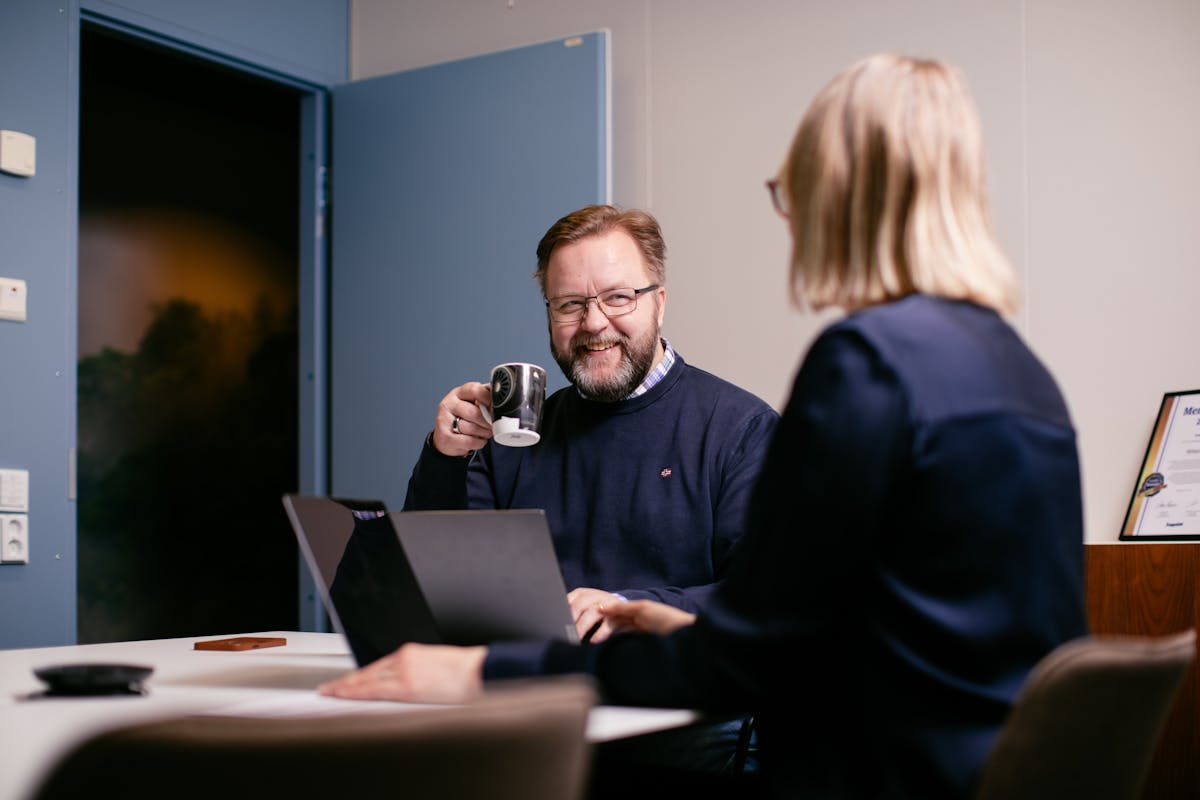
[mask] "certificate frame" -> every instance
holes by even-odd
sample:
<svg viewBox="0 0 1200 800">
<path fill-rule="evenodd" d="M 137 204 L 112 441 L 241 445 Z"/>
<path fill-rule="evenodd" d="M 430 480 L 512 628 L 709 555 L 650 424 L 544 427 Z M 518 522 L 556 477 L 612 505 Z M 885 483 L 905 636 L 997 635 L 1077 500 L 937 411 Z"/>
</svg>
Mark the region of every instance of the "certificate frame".
<svg viewBox="0 0 1200 800">
<path fill-rule="evenodd" d="M 1146 449 L 1119 537 L 1123 541 L 1200 540 L 1200 389 L 1165 393 Z"/>
</svg>

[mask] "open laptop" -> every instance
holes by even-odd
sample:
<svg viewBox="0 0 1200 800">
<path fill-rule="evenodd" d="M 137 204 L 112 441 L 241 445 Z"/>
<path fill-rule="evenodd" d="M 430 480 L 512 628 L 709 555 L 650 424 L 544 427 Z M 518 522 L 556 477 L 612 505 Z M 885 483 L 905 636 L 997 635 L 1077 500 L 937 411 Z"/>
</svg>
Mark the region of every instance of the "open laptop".
<svg viewBox="0 0 1200 800">
<path fill-rule="evenodd" d="M 548 526 L 541 510 L 491 510 L 388 512 L 383 502 L 285 494 L 283 502 L 303 554 L 334 625 L 346 636 L 358 665 L 366 665 L 408 641 L 471 645 L 507 640 L 556 638 L 577 643 L 578 639 Z"/>
</svg>

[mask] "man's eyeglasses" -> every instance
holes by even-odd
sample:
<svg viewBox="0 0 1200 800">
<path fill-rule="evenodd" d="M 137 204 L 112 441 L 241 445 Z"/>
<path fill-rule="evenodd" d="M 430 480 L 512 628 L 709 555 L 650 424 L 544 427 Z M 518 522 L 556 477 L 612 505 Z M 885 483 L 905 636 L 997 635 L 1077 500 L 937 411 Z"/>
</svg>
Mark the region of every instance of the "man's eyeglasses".
<svg viewBox="0 0 1200 800">
<path fill-rule="evenodd" d="M 611 289 L 593 296 L 573 295 L 564 295 L 545 300 L 551 319 L 556 322 L 575 322 L 586 318 L 589 303 L 594 299 L 600 311 L 609 318 L 630 314 L 636 309 L 638 295 L 660 288 L 658 284 L 652 284 L 639 289 L 635 289 L 623 287 Z"/>
<path fill-rule="evenodd" d="M 790 219 L 791 213 L 790 200 L 783 186 L 778 179 L 772 179 L 765 181 L 774 207 L 777 213 L 782 217 L 786 219 Z"/>
</svg>

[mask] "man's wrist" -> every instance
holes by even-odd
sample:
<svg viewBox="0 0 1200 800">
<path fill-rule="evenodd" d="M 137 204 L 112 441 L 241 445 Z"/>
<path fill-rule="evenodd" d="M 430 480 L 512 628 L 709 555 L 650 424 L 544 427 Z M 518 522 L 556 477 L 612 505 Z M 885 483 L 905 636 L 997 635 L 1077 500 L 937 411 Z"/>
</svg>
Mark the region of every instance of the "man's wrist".
<svg viewBox="0 0 1200 800">
<path fill-rule="evenodd" d="M 465 455 L 459 456 L 454 456 L 443 453 L 433 444 L 433 431 L 431 430 L 427 435 L 425 441 L 425 447 L 437 456 L 444 459 L 459 461 L 469 461 L 476 451 L 468 451 Z"/>
</svg>

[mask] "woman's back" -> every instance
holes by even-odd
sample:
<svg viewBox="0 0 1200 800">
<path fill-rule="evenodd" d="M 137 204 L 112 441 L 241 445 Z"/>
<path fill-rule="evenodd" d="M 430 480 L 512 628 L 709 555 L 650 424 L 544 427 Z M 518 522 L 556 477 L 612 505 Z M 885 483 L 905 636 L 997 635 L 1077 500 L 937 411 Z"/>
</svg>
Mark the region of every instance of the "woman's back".
<svg viewBox="0 0 1200 800">
<path fill-rule="evenodd" d="M 797 770 L 787 784 L 830 782 L 851 797 L 893 791 L 915 796 L 965 796 L 1022 681 L 1037 660 L 1060 642 L 1082 634 L 1082 517 L 1077 453 L 1067 410 L 1050 376 L 996 313 L 972 304 L 915 296 L 868 308 L 835 324 L 817 340 L 800 371 L 754 502 L 746 560 L 727 583 L 709 619 L 700 621 L 702 636 L 725 640 L 755 619 L 759 636 L 738 672 L 773 677 L 749 689 L 763 719 L 764 759 Z"/>
</svg>

